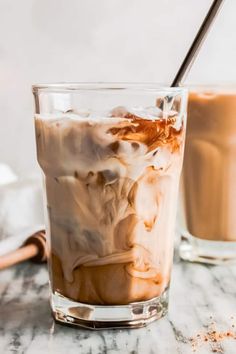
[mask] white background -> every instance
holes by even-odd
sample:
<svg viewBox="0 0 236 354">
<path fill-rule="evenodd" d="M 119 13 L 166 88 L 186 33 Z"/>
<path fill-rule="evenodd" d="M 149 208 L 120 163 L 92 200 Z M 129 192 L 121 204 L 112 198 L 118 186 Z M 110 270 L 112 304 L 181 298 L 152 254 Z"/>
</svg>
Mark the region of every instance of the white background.
<svg viewBox="0 0 236 354">
<path fill-rule="evenodd" d="M 33 119 L 33 101 L 31 93 L 31 83 L 67 81 L 124 81 L 171 82 L 212 0 L 20 0 L 0 0 L 0 155 L 0 162 L 7 162 L 20 176 L 27 176 L 38 172 L 35 154 Z M 226 0 L 223 8 L 205 42 L 186 82 L 204 82 L 213 83 L 223 81 L 236 82 L 236 0 Z"/>
</svg>

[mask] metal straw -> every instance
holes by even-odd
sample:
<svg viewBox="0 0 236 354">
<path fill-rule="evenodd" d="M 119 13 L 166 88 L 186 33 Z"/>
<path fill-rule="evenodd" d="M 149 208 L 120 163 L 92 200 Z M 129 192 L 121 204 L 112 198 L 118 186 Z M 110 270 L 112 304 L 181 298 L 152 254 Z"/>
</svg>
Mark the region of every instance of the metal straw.
<svg viewBox="0 0 236 354">
<path fill-rule="evenodd" d="M 189 50 L 186 55 L 184 60 L 179 69 L 170 87 L 174 87 L 178 86 L 185 75 L 191 67 L 200 47 L 204 40 L 208 31 L 220 8 L 224 0 L 214 0 L 201 26 Z"/>
</svg>

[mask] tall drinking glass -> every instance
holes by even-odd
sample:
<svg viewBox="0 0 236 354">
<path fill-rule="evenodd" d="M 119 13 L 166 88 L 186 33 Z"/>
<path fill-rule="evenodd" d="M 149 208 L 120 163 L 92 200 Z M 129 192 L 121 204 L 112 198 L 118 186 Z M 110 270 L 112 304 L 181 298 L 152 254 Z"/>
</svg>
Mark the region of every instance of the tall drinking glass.
<svg viewBox="0 0 236 354">
<path fill-rule="evenodd" d="M 90 84 L 33 85 L 36 109 L 35 121 L 38 162 L 44 172 L 48 219 L 47 234 L 49 250 L 49 263 L 52 313 L 57 321 L 93 328 L 120 327 L 137 327 L 145 325 L 166 314 L 168 303 L 168 292 L 173 255 L 173 245 L 177 198 L 179 179 L 182 165 L 186 114 L 186 90 L 182 88 L 163 88 L 153 85 Z"/>
<path fill-rule="evenodd" d="M 182 221 L 182 239 L 180 247 L 180 254 L 183 259 L 191 261 L 196 261 L 215 264 L 236 262 L 236 165 L 235 161 L 236 157 L 236 87 L 220 85 L 216 86 L 191 87 L 190 91 L 188 109 L 188 123 L 186 139 L 186 148 L 183 168 L 182 201 L 184 211 Z"/>
</svg>

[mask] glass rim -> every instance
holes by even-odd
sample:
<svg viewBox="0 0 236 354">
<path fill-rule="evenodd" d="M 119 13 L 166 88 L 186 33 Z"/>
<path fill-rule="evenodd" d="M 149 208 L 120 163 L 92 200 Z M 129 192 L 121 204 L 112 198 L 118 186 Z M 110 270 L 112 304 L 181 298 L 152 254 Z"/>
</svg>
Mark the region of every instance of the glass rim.
<svg viewBox="0 0 236 354">
<path fill-rule="evenodd" d="M 187 92 L 188 88 L 183 86 L 173 87 L 164 84 L 144 82 L 83 82 L 60 82 L 56 83 L 49 83 L 33 84 L 32 89 L 33 93 L 37 93 L 38 91 L 55 92 L 61 92 L 70 91 L 74 92 L 85 91 L 124 91 L 128 92 L 137 91 L 142 91 L 148 93 L 162 92 L 166 94 Z"/>
</svg>

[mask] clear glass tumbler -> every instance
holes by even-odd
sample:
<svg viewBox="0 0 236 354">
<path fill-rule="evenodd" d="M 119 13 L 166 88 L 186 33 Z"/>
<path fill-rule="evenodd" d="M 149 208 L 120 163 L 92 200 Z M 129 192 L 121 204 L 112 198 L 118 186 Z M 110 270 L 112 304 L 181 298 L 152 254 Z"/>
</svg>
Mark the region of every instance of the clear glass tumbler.
<svg viewBox="0 0 236 354">
<path fill-rule="evenodd" d="M 51 290 L 51 305 L 55 319 L 60 322 L 92 328 L 125 327 L 138 327 L 143 326 L 166 314 L 168 303 L 168 291 L 173 254 L 174 233 L 179 179 L 182 165 L 185 130 L 187 92 L 182 88 L 160 88 L 154 85 L 90 84 L 52 84 L 33 86 L 36 107 L 35 122 L 38 161 L 44 173 L 48 216 L 47 236 L 49 247 L 49 266 Z"/>
<path fill-rule="evenodd" d="M 231 263 L 236 261 L 236 145 L 236 87 L 222 86 L 214 86 L 192 87 L 190 91 L 188 109 L 188 123 L 186 139 L 186 147 L 183 167 L 182 192 L 182 201 L 183 211 L 182 218 L 180 254 L 181 258 L 186 260 L 203 262 L 212 264 Z"/>
</svg>

